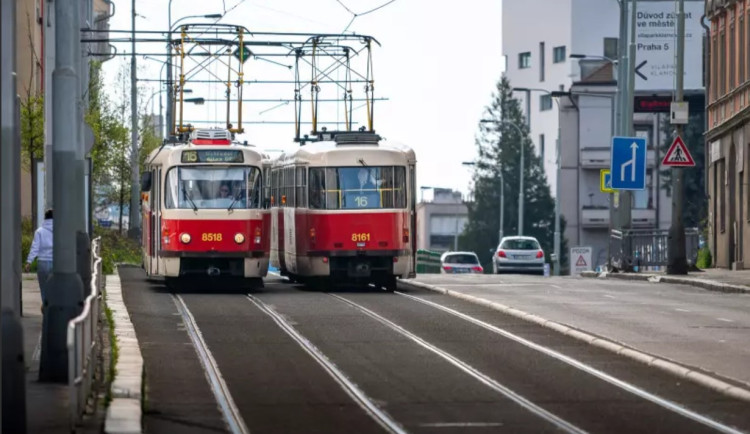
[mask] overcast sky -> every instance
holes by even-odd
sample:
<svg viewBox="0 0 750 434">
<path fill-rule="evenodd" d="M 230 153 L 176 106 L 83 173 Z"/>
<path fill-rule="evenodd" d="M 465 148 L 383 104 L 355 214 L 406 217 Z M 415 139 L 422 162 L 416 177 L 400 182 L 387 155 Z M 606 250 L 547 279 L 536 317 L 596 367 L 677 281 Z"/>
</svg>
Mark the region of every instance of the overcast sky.
<svg viewBox="0 0 750 434">
<path fill-rule="evenodd" d="M 372 50 L 376 97 L 389 98 L 375 103 L 374 126 L 376 131 L 389 139 L 402 142 L 412 147 L 418 156 L 418 185 L 451 188 L 467 192 L 471 172 L 460 162 L 472 160 L 476 154 L 474 142 L 478 123 L 484 109 L 490 102 L 493 89 L 502 72 L 501 43 L 501 0 L 469 0 L 461 2 L 436 2 L 424 0 L 232 0 L 172 0 L 172 23 L 187 15 L 222 13 L 229 10 L 219 23 L 241 25 L 253 31 L 339 33 L 344 30 L 373 36 L 383 45 Z M 266 149 L 292 149 L 298 145 L 293 142 L 294 130 L 292 125 L 245 125 L 246 134 L 239 137 Z M 137 30 L 167 30 L 168 0 L 137 0 Z M 259 121 L 278 120 L 292 121 L 294 113 L 290 105 L 274 108 L 274 103 L 246 103 L 242 119 Z M 225 105 L 207 104 L 186 110 L 186 118 L 224 121 Z M 292 98 L 293 86 L 260 89 L 256 86 L 245 86 L 244 99 L 261 97 Z M 110 22 L 111 29 L 127 30 L 131 28 L 131 1 L 116 0 L 116 13 Z M 245 65 L 247 78 L 260 71 L 276 73 L 280 79 L 291 79 L 294 75 L 284 68 L 250 59 Z M 138 56 L 139 78 L 158 78 L 162 64 Z M 220 84 L 196 89 L 192 96 L 220 98 L 224 91 Z M 121 57 L 105 64 L 106 80 L 114 80 L 118 65 L 130 59 Z M 138 44 L 137 52 L 164 52 L 164 44 Z M 360 107 L 354 117 L 363 125 L 365 109 Z M 153 90 L 140 97 L 147 99 L 158 88 L 156 83 L 149 83 Z M 117 52 L 130 52 L 130 44 L 120 44 Z M 287 64 L 293 64 L 293 59 L 273 58 Z M 158 97 L 154 97 L 154 110 L 158 111 Z M 383 5 L 374 12 L 352 18 Z M 227 74 L 217 66 L 214 72 Z M 305 107 L 304 116 L 309 117 L 309 108 Z M 311 128 L 307 125 L 302 127 L 303 133 Z"/>
</svg>

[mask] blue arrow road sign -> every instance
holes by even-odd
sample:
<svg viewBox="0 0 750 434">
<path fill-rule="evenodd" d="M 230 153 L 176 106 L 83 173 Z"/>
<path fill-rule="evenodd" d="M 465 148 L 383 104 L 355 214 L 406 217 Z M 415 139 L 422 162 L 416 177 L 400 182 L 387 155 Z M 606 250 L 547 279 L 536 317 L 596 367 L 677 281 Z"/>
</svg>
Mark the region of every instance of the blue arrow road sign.
<svg viewBox="0 0 750 434">
<path fill-rule="evenodd" d="M 612 141 L 611 154 L 611 188 L 618 190 L 641 190 L 645 189 L 646 165 L 647 153 L 646 142 L 646 138 L 630 137 L 614 137 Z"/>
</svg>

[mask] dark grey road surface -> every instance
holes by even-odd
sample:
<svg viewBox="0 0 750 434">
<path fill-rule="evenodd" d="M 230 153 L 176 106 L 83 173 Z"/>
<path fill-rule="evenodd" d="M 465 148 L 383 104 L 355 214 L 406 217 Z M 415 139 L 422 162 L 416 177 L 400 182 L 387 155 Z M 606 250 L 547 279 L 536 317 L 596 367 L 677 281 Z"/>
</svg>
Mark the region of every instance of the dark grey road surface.
<svg viewBox="0 0 750 434">
<path fill-rule="evenodd" d="M 462 370 L 439 355 L 362 311 L 358 306 L 368 309 L 523 397 L 540 408 L 582 431 L 607 433 L 634 432 L 686 433 L 717 432 L 711 427 L 646 400 L 569 365 L 450 314 L 401 295 L 362 291 L 314 292 L 270 277 L 264 290 L 252 295 L 279 314 L 364 392 L 367 397 L 408 432 L 505 432 L 514 433 L 561 432 L 561 428 Z M 198 293 L 181 294 L 206 343 L 250 432 L 381 432 L 385 431 L 343 388 L 335 379 L 244 294 L 211 293 L 215 288 L 204 288 Z M 146 432 L 220 432 L 226 429 L 199 363 L 170 295 L 159 285 L 145 283 L 141 270 L 121 269 L 123 292 L 141 343 L 148 376 Z M 750 432 L 750 416 L 747 403 L 735 401 L 644 366 L 495 311 L 427 291 L 408 292 L 455 309 L 571 357 L 661 397 L 704 417 Z"/>
</svg>

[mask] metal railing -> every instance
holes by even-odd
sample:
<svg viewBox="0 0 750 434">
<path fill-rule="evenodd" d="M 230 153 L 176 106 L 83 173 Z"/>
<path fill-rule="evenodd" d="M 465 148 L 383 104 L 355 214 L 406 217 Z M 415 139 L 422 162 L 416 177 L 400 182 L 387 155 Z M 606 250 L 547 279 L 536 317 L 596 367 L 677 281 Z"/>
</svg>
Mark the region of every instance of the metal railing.
<svg viewBox="0 0 750 434">
<path fill-rule="evenodd" d="M 92 242 L 91 257 L 92 261 L 91 294 L 85 299 L 82 312 L 68 323 L 67 336 L 68 364 L 68 382 L 70 394 L 70 421 L 72 432 L 84 412 L 91 390 L 95 368 L 100 300 L 100 296 L 104 281 L 102 273 L 102 260 L 100 256 L 101 238 L 97 237 Z"/>
<path fill-rule="evenodd" d="M 636 269 L 642 271 L 644 267 L 663 267 L 668 265 L 668 229 L 630 229 L 628 230 L 612 230 L 610 234 L 610 245 L 613 267 L 622 270 L 629 270 Z M 698 256 L 700 232 L 698 228 L 685 228 L 686 258 L 689 266 L 695 266 Z"/>
</svg>

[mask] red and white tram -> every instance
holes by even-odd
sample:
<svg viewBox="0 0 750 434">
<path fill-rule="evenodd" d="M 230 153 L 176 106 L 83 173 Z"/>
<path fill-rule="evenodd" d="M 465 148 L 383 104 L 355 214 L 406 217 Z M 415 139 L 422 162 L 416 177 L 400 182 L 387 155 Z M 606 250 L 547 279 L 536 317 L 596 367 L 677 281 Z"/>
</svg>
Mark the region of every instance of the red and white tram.
<svg viewBox="0 0 750 434">
<path fill-rule="evenodd" d="M 142 201 L 143 223 L 142 244 L 144 269 L 149 276 L 164 276 L 168 284 L 175 283 L 178 278 L 197 276 L 249 278 L 253 284 L 262 285 L 262 279 L 267 273 L 269 248 L 266 210 L 263 201 L 262 180 L 263 154 L 250 146 L 232 143 L 231 132 L 220 129 L 193 130 L 187 143 L 163 147 L 151 152 L 142 179 Z"/>
<path fill-rule="evenodd" d="M 307 144 L 290 154 L 283 155 L 276 160 L 271 170 L 271 265 L 279 268 L 282 275 L 304 282 L 317 283 L 350 283 L 373 284 L 393 292 L 396 286 L 396 278 L 414 277 L 416 247 L 415 154 L 410 148 L 383 140 L 373 133 L 333 133 L 331 139 Z"/>
</svg>

